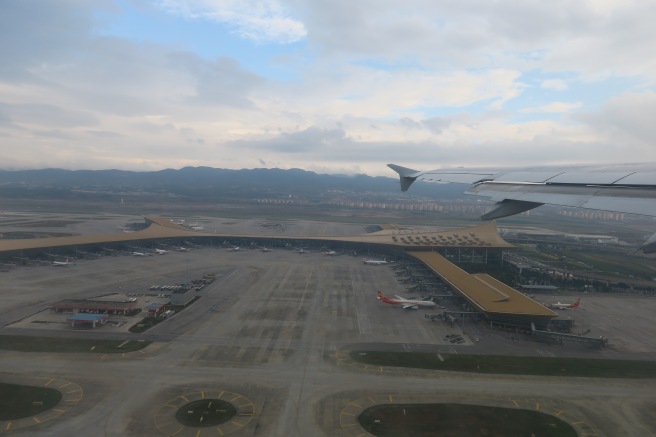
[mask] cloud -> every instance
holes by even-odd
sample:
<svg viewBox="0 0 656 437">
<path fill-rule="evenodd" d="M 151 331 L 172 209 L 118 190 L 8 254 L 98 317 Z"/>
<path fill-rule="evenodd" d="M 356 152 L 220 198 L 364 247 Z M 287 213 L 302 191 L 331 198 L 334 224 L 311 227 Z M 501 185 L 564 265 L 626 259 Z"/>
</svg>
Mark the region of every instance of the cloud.
<svg viewBox="0 0 656 437">
<path fill-rule="evenodd" d="M 62 58 L 68 58 L 75 55 L 76 51 L 84 47 L 87 37 L 93 26 L 93 11 L 109 7 L 109 1 L 82 2 L 73 0 L 65 0 L 53 2 L 34 0 L 3 0 L 0 19 L 0 79 L 22 82 L 34 80 L 30 72 L 30 68 L 37 68 L 41 65 L 60 62 Z"/>
<path fill-rule="evenodd" d="M 71 110 L 46 104 L 7 104 L 0 101 L 0 114 L 5 113 L 5 118 L 21 125 L 66 128 L 85 127 L 99 125 L 99 120 L 93 115 L 87 112 L 81 111 Z"/>
<path fill-rule="evenodd" d="M 325 129 L 313 126 L 297 132 L 282 133 L 269 139 L 248 141 L 238 141 L 233 145 L 242 148 L 251 148 L 276 152 L 289 153 L 311 153 L 319 150 L 333 152 L 335 147 L 339 147 L 352 142 L 345 135 L 345 131 L 338 129 Z"/>
<path fill-rule="evenodd" d="M 541 88 L 555 90 L 559 91 L 566 90 L 568 87 L 567 82 L 563 80 L 559 79 L 548 79 L 541 82 L 540 86 Z"/>
<path fill-rule="evenodd" d="M 172 65 L 189 75 L 191 81 L 187 83 L 193 84 L 195 91 L 193 97 L 194 101 L 203 104 L 243 107 L 251 105 L 249 94 L 260 85 L 264 83 L 263 79 L 241 67 L 237 61 L 231 58 L 223 57 L 213 61 L 207 61 L 188 52 L 180 52 L 169 55 Z"/>
<path fill-rule="evenodd" d="M 307 32 L 303 23 L 292 17 L 289 12 L 281 3 L 274 0 L 159 0 L 159 6 L 170 13 L 180 15 L 188 19 L 201 19 L 214 21 L 230 25 L 240 37 L 261 43 L 273 43 L 286 44 L 295 42 L 304 38 Z"/>
<path fill-rule="evenodd" d="M 539 107 L 525 108 L 519 112 L 528 113 L 558 113 L 569 112 L 579 108 L 583 105 L 581 102 L 553 102 Z"/>
<path fill-rule="evenodd" d="M 603 133 L 613 140 L 618 147 L 636 148 L 642 153 L 633 153 L 633 157 L 628 159 L 650 162 L 656 162 L 656 149 L 654 145 L 654 138 L 656 138 L 656 125 L 652 117 L 656 112 L 656 94 L 652 91 L 646 91 L 641 93 L 628 92 L 611 99 L 603 105 L 599 111 L 576 114 L 572 116 L 574 120 L 585 123 L 592 129 Z"/>
<path fill-rule="evenodd" d="M 0 135 L 5 146 L 0 152 L 2 166 L 64 166 L 68 168 L 157 168 L 205 165 L 241 168 L 261 165 L 360 171 L 389 175 L 385 163 L 394 161 L 423 169 L 443 165 L 499 165 L 572 162 L 591 160 L 621 161 L 633 156 L 652 161 L 654 130 L 650 116 L 656 108 L 654 93 L 656 35 L 649 24 L 656 11 L 641 2 L 518 2 L 509 0 L 468 2 L 416 0 L 400 3 L 387 0 L 245 1 L 158 1 L 159 7 L 142 6 L 134 17 L 124 2 L 62 0 L 56 4 L 34 0 L 5 0 L 0 18 Z M 128 29 L 112 34 L 114 19 Z M 225 38 L 226 27 L 245 39 Z M 180 28 L 189 33 L 176 40 Z"/>
</svg>

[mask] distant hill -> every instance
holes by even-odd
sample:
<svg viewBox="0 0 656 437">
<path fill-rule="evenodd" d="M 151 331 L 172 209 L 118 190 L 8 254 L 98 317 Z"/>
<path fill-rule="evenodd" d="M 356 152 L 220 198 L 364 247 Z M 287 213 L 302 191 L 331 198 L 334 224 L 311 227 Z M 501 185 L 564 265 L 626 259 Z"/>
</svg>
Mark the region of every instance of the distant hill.
<svg viewBox="0 0 656 437">
<path fill-rule="evenodd" d="M 406 197 L 422 197 L 432 199 L 459 199 L 467 186 L 459 184 L 436 185 L 417 181 L 409 193 L 401 194 L 398 179 L 389 177 L 371 177 L 363 174 L 354 176 L 319 174 L 299 169 L 251 169 L 233 170 L 205 167 L 186 167 L 178 170 L 172 169 L 148 172 L 140 172 L 117 170 L 75 170 L 51 169 L 12 171 L 0 170 L 0 197 L 33 197 L 65 198 L 81 194 L 103 196 L 139 192 L 156 193 L 162 195 L 168 194 L 198 200 L 224 198 L 249 198 L 287 196 L 314 198 L 319 196 L 346 194 L 352 195 L 365 194 L 375 197 L 379 195 Z"/>
</svg>

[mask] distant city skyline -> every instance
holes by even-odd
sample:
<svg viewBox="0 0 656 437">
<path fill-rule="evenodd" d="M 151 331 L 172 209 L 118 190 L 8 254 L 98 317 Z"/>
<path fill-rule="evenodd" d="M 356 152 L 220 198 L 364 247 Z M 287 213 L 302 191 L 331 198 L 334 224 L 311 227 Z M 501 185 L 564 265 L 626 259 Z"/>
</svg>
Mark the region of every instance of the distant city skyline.
<svg viewBox="0 0 656 437">
<path fill-rule="evenodd" d="M 469 2 L 412 0 L 401 3 L 385 0 L 349 2 L 275 0 L 4 0 L 0 6 L 0 168 L 119 169 L 145 171 L 196 166 L 237 169 L 262 167 L 299 168 L 320 173 L 366 174 L 396 177 L 385 165 L 390 162 L 422 169 L 459 166 L 553 165 L 583 163 L 656 162 L 655 86 L 656 12 L 654 1 L 580 1 L 530 2 L 473 0 Z"/>
</svg>

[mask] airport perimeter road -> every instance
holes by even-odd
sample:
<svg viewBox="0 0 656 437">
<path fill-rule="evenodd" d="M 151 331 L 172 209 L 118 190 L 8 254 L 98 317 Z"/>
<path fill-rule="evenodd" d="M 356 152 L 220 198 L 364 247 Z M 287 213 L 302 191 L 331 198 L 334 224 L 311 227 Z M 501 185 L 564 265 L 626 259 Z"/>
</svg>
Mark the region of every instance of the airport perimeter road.
<svg viewBox="0 0 656 437">
<path fill-rule="evenodd" d="M 218 280 L 198 293 L 202 297 L 193 305 L 142 335 L 159 341 L 144 350 L 128 354 L 55 354 L 0 351 L 2 383 L 19 381 L 45 384 L 49 381 L 70 381 L 79 397 L 76 403 L 71 402 L 58 417 L 45 421 L 39 418 L 21 428 L 0 421 L 0 433 L 20 435 L 181 436 L 356 436 L 365 432 L 352 420 L 371 401 L 455 401 L 534 409 L 560 416 L 591 436 L 656 435 L 656 427 L 651 416 L 656 400 L 653 381 L 497 376 L 382 368 L 360 365 L 348 359 L 345 349 L 359 347 L 422 350 L 451 353 L 476 351 L 494 340 L 504 344 L 497 334 L 483 333 L 481 342 L 469 342 L 455 348 L 444 336 L 461 328 L 431 322 L 424 318 L 425 311 L 407 311 L 375 300 L 378 288 L 393 295 L 400 288 L 393 271 L 386 266 L 364 266 L 359 258 L 346 256 L 328 257 L 318 253 L 298 254 L 291 250 L 231 252 L 210 248 L 150 257 L 106 257 L 61 269 L 50 267 L 18 268 L 2 275 L 13 288 L 0 294 L 0 303 L 7 302 L 9 309 L 0 315 L 6 324 L 13 315 L 46 307 L 48 302 L 69 297 L 88 297 L 114 291 L 140 293 L 153 284 L 177 283 L 209 273 L 221 275 Z M 185 428 L 174 419 L 175 411 L 189 401 L 217 397 L 233 402 L 241 411 L 233 420 L 218 427 Z M 79 332 L 84 337 L 116 335 L 108 325 L 93 332 Z M 9 325 L 2 328 L 1 333 L 21 332 Z M 535 354 L 536 344 L 525 348 Z"/>
</svg>

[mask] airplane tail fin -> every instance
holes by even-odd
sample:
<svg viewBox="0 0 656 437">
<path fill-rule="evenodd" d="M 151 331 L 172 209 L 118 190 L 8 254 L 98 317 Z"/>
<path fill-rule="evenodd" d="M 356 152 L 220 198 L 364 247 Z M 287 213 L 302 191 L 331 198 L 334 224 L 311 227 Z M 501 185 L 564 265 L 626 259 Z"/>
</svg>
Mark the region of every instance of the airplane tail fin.
<svg viewBox="0 0 656 437">
<path fill-rule="evenodd" d="M 379 300 L 383 300 L 385 297 L 381 291 L 378 291 L 377 294 L 377 299 Z"/>
<path fill-rule="evenodd" d="M 388 164 L 388 167 L 398 173 L 400 178 L 401 190 L 403 192 L 407 191 L 413 182 L 420 176 L 419 171 L 412 169 L 393 164 Z"/>
<path fill-rule="evenodd" d="M 570 307 L 573 308 L 578 308 L 580 304 L 580 300 L 582 299 L 578 298 L 576 302 Z"/>
</svg>

